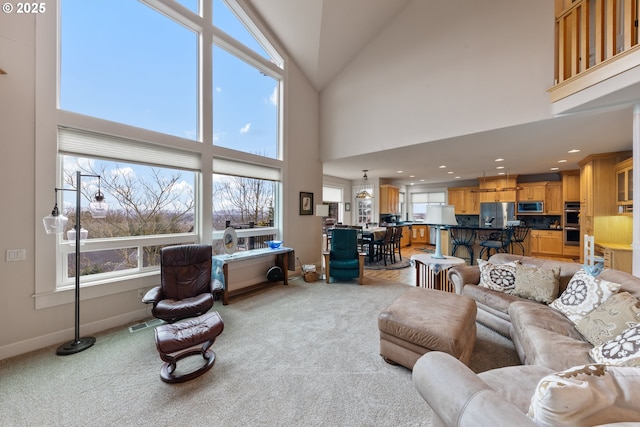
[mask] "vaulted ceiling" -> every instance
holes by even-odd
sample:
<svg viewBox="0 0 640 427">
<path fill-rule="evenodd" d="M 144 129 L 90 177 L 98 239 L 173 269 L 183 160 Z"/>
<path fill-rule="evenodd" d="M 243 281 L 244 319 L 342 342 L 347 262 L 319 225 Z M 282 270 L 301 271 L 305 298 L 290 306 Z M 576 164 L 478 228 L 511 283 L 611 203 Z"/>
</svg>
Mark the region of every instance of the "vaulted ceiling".
<svg viewBox="0 0 640 427">
<path fill-rule="evenodd" d="M 632 132 L 632 105 L 640 99 L 638 84 L 626 89 L 583 105 L 582 112 L 550 120 L 406 147 L 325 161 L 323 165 L 324 174 L 357 181 L 362 175 L 361 169 L 370 169 L 369 176 L 409 184 L 452 182 L 457 175 L 463 180 L 495 175 L 494 163 L 495 157 L 510 157 L 508 168 L 511 174 L 527 174 L 548 173 L 551 165 L 558 165 L 562 169 L 575 169 L 579 160 L 594 152 L 631 150 Z M 336 77 L 363 48 L 367 46 L 411 0 L 248 0 L 267 24 L 314 87 L 320 92 Z M 557 164 L 560 154 L 579 146 L 582 152 L 567 157 L 568 161 L 563 164 Z M 553 139 L 554 150 L 535 149 L 544 139 Z M 456 165 L 453 174 L 446 175 L 439 168 L 441 164 Z M 598 107 L 597 113 L 588 110 Z M 432 156 L 436 149 L 439 156 Z M 484 148 L 478 152 L 478 145 Z"/>
</svg>

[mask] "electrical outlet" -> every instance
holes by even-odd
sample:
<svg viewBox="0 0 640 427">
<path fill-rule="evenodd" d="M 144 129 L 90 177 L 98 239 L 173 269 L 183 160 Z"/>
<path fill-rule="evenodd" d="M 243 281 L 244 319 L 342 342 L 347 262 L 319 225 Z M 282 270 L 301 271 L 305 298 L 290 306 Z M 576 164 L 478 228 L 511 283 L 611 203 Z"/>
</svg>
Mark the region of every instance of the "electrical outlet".
<svg viewBox="0 0 640 427">
<path fill-rule="evenodd" d="M 6 250 L 6 261 L 25 261 L 26 259 L 26 249 L 10 249 Z"/>
</svg>

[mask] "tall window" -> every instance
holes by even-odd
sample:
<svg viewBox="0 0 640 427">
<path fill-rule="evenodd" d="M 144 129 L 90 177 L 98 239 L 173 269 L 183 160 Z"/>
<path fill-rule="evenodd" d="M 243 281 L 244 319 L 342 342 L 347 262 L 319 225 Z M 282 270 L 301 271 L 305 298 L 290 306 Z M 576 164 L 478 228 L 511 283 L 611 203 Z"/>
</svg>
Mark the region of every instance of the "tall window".
<svg viewBox="0 0 640 427">
<path fill-rule="evenodd" d="M 82 213 L 82 226 L 90 232 L 81 254 L 82 283 L 93 283 L 157 270 L 159 249 L 165 245 L 195 242 L 215 243 L 227 225 L 248 226 L 247 241 L 254 242 L 258 227 L 268 237 L 280 237 L 282 145 L 279 128 L 284 65 L 282 60 L 234 0 L 148 0 L 115 2 L 111 0 L 61 0 L 59 8 L 59 103 L 57 112 L 58 188 L 76 188 L 75 171 L 101 176 L 101 190 L 112 208 L 105 220 L 94 220 Z M 67 286 L 75 274 L 74 251 L 63 234 L 57 242 L 57 287 Z M 74 192 L 63 192 L 62 209 L 70 219 L 68 228 L 74 227 Z M 96 183 L 89 179 L 81 187 L 84 204 L 92 197 Z M 211 23 L 204 22 L 202 16 L 214 16 Z M 203 185 L 203 176 L 214 178 Z"/>
<path fill-rule="evenodd" d="M 443 192 L 432 192 L 428 193 L 411 193 L 411 213 L 413 221 L 422 222 L 426 219 L 426 211 L 428 205 L 443 205 L 446 201 L 446 194 Z"/>
</svg>

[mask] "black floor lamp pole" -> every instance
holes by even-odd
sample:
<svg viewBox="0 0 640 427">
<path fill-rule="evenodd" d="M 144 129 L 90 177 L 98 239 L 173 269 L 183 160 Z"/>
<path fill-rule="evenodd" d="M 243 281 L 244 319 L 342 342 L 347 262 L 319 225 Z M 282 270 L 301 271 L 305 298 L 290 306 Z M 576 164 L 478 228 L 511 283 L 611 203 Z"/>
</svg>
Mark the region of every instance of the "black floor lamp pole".
<svg viewBox="0 0 640 427">
<path fill-rule="evenodd" d="M 59 347 L 56 352 L 57 355 L 68 355 L 80 352 L 92 346 L 96 341 L 95 337 L 80 337 L 80 252 L 81 228 L 80 224 L 81 212 L 81 177 L 83 176 L 80 171 L 76 171 L 76 220 L 75 225 L 76 229 L 75 238 L 75 337 L 73 341 L 64 344 Z"/>
</svg>

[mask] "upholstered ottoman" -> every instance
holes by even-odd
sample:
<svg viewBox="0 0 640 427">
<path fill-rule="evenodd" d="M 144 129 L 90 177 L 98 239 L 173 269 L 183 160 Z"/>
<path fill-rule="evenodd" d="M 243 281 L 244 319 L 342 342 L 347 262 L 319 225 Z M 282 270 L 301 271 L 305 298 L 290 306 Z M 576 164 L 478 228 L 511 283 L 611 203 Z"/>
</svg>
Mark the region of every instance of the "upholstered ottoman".
<svg viewBox="0 0 640 427">
<path fill-rule="evenodd" d="M 380 354 L 387 363 L 398 364 L 412 369 L 417 360 L 424 354 L 430 351 L 440 351 L 448 353 L 468 365 L 474 347 L 476 335 L 476 302 L 467 296 L 425 288 L 412 288 L 396 300 L 378 316 L 378 324 L 380 335 Z"/>
<path fill-rule="evenodd" d="M 209 312 L 194 318 L 189 318 L 175 323 L 158 326 L 155 330 L 155 336 L 156 346 L 161 358 L 164 362 L 160 375 L 164 382 L 174 383 L 187 381 L 201 375 L 212 367 L 215 361 L 215 354 L 210 348 L 217 336 L 221 334 L 224 328 L 223 321 L 217 312 Z M 200 353 L 204 359 L 202 366 L 194 370 L 183 373 L 176 373 L 176 365 L 178 360 Z"/>
</svg>

